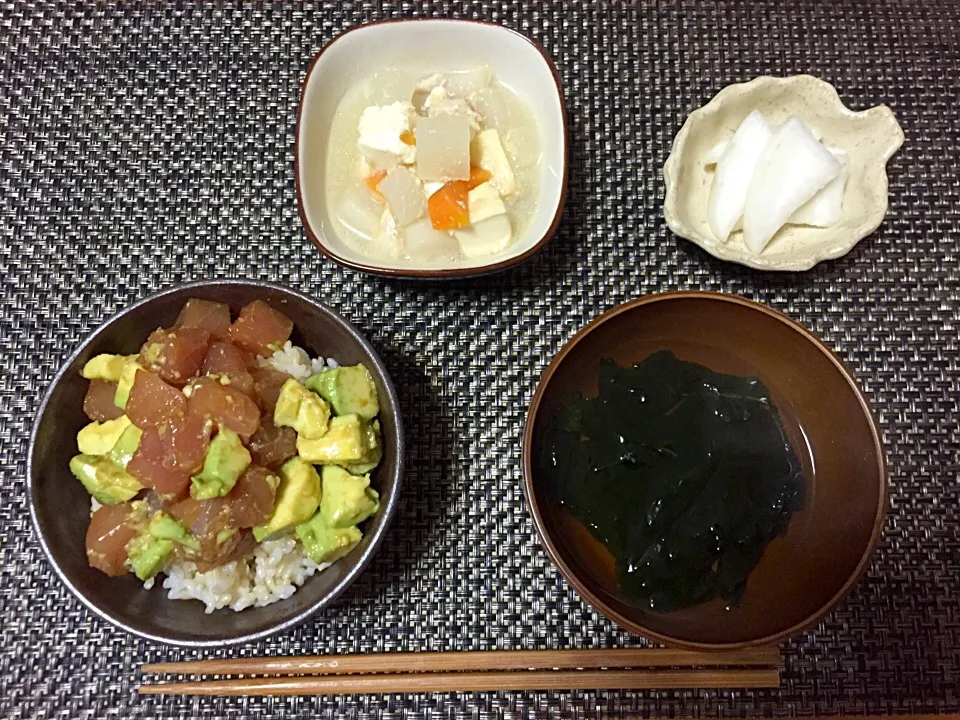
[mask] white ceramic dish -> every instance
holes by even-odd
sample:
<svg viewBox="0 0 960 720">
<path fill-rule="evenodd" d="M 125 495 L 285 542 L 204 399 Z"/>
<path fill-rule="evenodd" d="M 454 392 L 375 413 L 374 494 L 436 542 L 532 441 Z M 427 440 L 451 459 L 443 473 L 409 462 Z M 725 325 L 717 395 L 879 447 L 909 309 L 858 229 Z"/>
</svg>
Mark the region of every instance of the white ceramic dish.
<svg viewBox="0 0 960 720">
<path fill-rule="evenodd" d="M 858 113 L 845 107 L 833 85 L 807 74 L 785 78 L 763 77 L 722 89 L 708 104 L 690 114 L 676 138 L 663 172 L 666 189 L 664 215 L 670 229 L 718 258 L 763 270 L 806 271 L 821 261 L 843 256 L 881 224 L 888 207 L 887 161 L 902 144 L 905 136 L 889 106 L 880 105 Z M 843 210 L 840 222 L 828 228 L 788 225 L 781 229 L 761 254 L 754 254 L 744 245 L 742 233 L 734 233 L 725 244 L 715 238 L 708 224 L 708 202 L 713 172 L 702 160 L 717 142 L 730 138 L 745 117 L 754 109 L 759 110 L 771 124 L 779 124 L 794 114 L 821 132 L 824 145 L 846 152 L 851 173 L 844 189 Z"/>
<path fill-rule="evenodd" d="M 524 36 L 497 25 L 465 20 L 411 19 L 368 24 L 348 30 L 326 45 L 310 64 L 302 88 L 296 132 L 295 168 L 299 213 L 308 237 L 324 254 L 347 267 L 384 275 L 435 278 L 478 275 L 502 270 L 528 259 L 545 245 L 558 225 L 566 192 L 567 164 L 567 128 L 563 95 L 556 67 L 542 49 Z M 399 65 L 423 69 L 425 74 L 489 65 L 498 81 L 518 94 L 529 106 L 536 119 L 541 142 L 540 193 L 537 210 L 525 231 L 502 253 L 449 268 L 420 266 L 406 261 L 376 261 L 354 249 L 340 239 L 333 228 L 326 201 L 324 158 L 327 153 L 331 121 L 346 91 L 378 69 Z"/>
</svg>

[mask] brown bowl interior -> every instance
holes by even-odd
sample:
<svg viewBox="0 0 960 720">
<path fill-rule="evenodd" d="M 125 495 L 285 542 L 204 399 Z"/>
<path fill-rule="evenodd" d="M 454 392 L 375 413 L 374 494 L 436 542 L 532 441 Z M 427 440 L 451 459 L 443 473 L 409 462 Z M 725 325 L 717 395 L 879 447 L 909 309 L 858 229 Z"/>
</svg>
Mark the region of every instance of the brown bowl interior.
<svg viewBox="0 0 960 720">
<path fill-rule="evenodd" d="M 846 593 L 861 574 L 879 538 L 886 506 L 887 482 L 885 464 L 875 421 L 858 387 L 833 354 L 810 333 L 773 310 L 747 300 L 713 293 L 676 293 L 645 298 L 617 308 L 588 326 L 561 351 L 541 380 L 528 417 L 524 443 L 524 475 L 529 506 L 542 539 L 562 573 L 590 603 L 624 628 L 670 644 L 706 648 L 740 647 L 771 642 L 798 632 L 820 619 Z M 742 604 L 730 610 L 719 600 L 672 613 L 658 613 L 638 607 L 617 590 L 611 555 L 578 522 L 551 503 L 531 459 L 538 457 L 547 421 L 559 405 L 578 393 L 596 395 L 599 363 L 606 356 L 623 365 L 633 364 L 664 348 L 718 372 L 758 376 L 769 388 L 794 447 L 805 465 L 806 506 L 791 519 L 786 535 L 771 542 L 749 579 Z"/>
<path fill-rule="evenodd" d="M 48 555 L 63 580 L 86 605 L 106 619 L 130 631 L 160 641 L 189 645 L 214 645 L 244 641 L 289 627 L 333 601 L 369 561 L 390 519 L 399 493 L 402 466 L 402 445 L 395 395 L 383 366 L 356 331 L 327 308 L 296 293 L 266 284 L 223 281 L 176 288 L 132 307 L 107 322 L 76 353 L 54 383 L 37 420 L 30 455 L 30 494 L 36 529 Z M 111 579 L 88 566 L 85 554 L 85 535 L 89 519 L 90 497 L 69 471 L 68 462 L 76 452 L 75 434 L 88 421 L 81 409 L 87 383 L 79 374 L 86 360 L 99 353 L 136 353 L 150 330 L 172 324 L 184 302 L 192 296 L 229 303 L 234 314 L 246 303 L 260 297 L 295 321 L 293 341 L 314 355 L 336 358 L 341 364 L 365 363 L 375 378 L 380 399 L 384 459 L 371 478 L 381 497 L 381 510 L 364 525 L 364 540 L 350 555 L 310 579 L 290 598 L 266 607 L 234 612 L 227 609 L 207 615 L 200 601 L 172 601 L 158 585 L 148 591 L 131 575 Z"/>
</svg>

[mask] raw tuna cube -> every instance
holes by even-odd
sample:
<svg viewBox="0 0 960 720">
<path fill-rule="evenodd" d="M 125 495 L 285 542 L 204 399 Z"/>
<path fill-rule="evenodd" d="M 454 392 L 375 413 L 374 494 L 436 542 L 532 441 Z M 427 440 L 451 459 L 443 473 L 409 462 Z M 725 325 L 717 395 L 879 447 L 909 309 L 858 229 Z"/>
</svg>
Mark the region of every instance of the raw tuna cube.
<svg viewBox="0 0 960 720">
<path fill-rule="evenodd" d="M 204 330 L 189 328 L 167 330 L 159 329 L 151 333 L 141 350 L 138 361 L 142 367 L 157 374 L 165 381 L 174 385 L 183 386 L 189 378 L 198 374 L 203 364 L 209 345 L 210 333 Z"/>
<path fill-rule="evenodd" d="M 250 362 L 250 355 L 230 342 L 214 342 L 209 349 L 202 370 L 204 375 L 217 375 L 226 376 L 229 380 L 229 385 L 251 397 L 255 396 L 254 380 L 248 369 Z"/>
<path fill-rule="evenodd" d="M 127 471 L 141 482 L 144 486 L 152 488 L 164 501 L 171 502 L 183 497 L 187 492 L 191 479 L 190 473 L 170 467 L 169 454 L 166 445 L 156 430 L 150 429 L 144 431 L 137 449 L 127 466 Z"/>
<path fill-rule="evenodd" d="M 263 417 L 259 428 L 251 438 L 249 448 L 254 463 L 269 468 L 278 468 L 288 459 L 297 454 L 296 442 L 297 434 L 291 427 L 277 427 L 272 420 L 272 415 L 268 414 Z"/>
<path fill-rule="evenodd" d="M 241 437 L 246 444 L 260 425 L 260 409 L 250 397 L 228 385 L 221 384 L 218 380 L 203 376 L 190 385 L 189 407 L 191 412 L 231 429 Z"/>
<path fill-rule="evenodd" d="M 285 373 L 269 368 L 262 368 L 252 371 L 255 385 L 255 390 L 258 403 L 264 413 L 272 416 L 282 387 L 291 376 Z"/>
<path fill-rule="evenodd" d="M 181 391 L 165 382 L 156 374 L 145 371 L 138 372 L 126 406 L 126 413 L 132 422 L 142 430 L 157 429 L 170 422 L 178 424 L 185 419 L 188 402 Z"/>
<path fill-rule="evenodd" d="M 185 304 L 180 313 L 175 324 L 176 328 L 194 328 L 207 331 L 213 337 L 219 339 L 227 339 L 231 322 L 230 310 L 226 304 L 199 299 L 189 299 Z"/>
<path fill-rule="evenodd" d="M 225 498 L 229 503 L 232 520 L 237 528 L 249 528 L 266 522 L 273 514 L 276 490 L 278 478 L 266 468 L 251 464 L 238 480 L 235 486 Z"/>
<path fill-rule="evenodd" d="M 89 564 L 110 576 L 118 576 L 128 573 L 129 569 L 125 564 L 127 558 L 126 545 L 137 533 L 132 521 L 130 502 L 114 505 L 103 505 L 92 515 L 86 536 L 86 551 Z"/>
<path fill-rule="evenodd" d="M 125 412 L 115 404 L 114 397 L 116 393 L 117 383 L 98 380 L 91 380 L 84 399 L 83 408 L 84 412 L 91 420 L 103 422 L 118 418 Z"/>
<path fill-rule="evenodd" d="M 256 300 L 244 307 L 230 330 L 230 339 L 241 348 L 268 357 L 281 348 L 291 335 L 293 328 L 293 322 L 283 314 L 275 310 L 262 300 Z"/>
</svg>

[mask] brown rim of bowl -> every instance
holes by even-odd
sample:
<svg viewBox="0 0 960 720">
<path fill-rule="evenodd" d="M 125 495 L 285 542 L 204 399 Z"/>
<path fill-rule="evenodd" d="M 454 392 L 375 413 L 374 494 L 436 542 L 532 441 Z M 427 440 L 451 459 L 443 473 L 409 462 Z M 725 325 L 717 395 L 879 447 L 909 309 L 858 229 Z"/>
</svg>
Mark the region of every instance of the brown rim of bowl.
<svg viewBox="0 0 960 720">
<path fill-rule="evenodd" d="M 539 44 L 520 32 L 496 23 L 482 20 L 451 18 L 414 17 L 410 18 L 395 18 L 369 22 L 348 28 L 324 45 L 311 60 L 301 85 L 295 130 L 294 165 L 297 208 L 301 224 L 308 238 L 321 253 L 338 264 L 355 270 L 388 277 L 422 279 L 440 279 L 477 277 L 498 272 L 520 264 L 528 260 L 543 248 L 556 232 L 564 209 L 567 192 L 569 168 L 569 131 L 565 98 L 559 73 L 553 60 Z M 533 247 L 521 254 L 496 263 L 479 267 L 426 270 L 406 270 L 398 268 L 389 268 L 347 259 L 325 245 L 312 229 L 305 215 L 300 177 L 300 129 L 306 88 L 314 68 L 322 56 L 339 40 L 350 33 L 377 25 L 395 24 L 421 21 L 430 21 L 456 23 L 469 23 L 499 28 L 520 38 L 531 45 L 540 53 L 552 75 L 560 103 L 563 140 L 563 173 L 560 192 L 560 197 L 554 217 L 549 228 Z"/>
<path fill-rule="evenodd" d="M 773 644 L 811 628 L 832 611 L 850 591 L 865 571 L 881 540 L 889 499 L 888 471 L 878 424 L 869 403 L 855 379 L 832 350 L 812 332 L 783 313 L 760 303 L 737 296 L 708 291 L 673 291 L 645 296 L 619 305 L 597 316 L 566 342 L 545 370 L 538 383 L 526 417 L 522 443 L 522 461 L 523 483 L 527 506 L 538 535 L 550 558 L 567 582 L 591 605 L 616 624 L 631 632 L 671 646 L 700 650 L 719 651 Z M 759 311 L 797 331 L 823 353 L 839 371 L 855 395 L 869 423 L 876 453 L 879 460 L 878 475 L 881 485 L 881 495 L 869 543 L 855 570 L 837 593 L 818 610 L 807 618 L 780 632 L 756 640 L 728 643 L 705 643 L 676 639 L 648 629 L 607 608 L 572 571 L 555 544 L 546 534 L 540 509 L 534 497 L 531 455 L 534 421 L 547 386 L 559 365 L 580 341 L 613 317 L 641 306 L 663 301 L 694 298 L 722 301 Z"/>
</svg>

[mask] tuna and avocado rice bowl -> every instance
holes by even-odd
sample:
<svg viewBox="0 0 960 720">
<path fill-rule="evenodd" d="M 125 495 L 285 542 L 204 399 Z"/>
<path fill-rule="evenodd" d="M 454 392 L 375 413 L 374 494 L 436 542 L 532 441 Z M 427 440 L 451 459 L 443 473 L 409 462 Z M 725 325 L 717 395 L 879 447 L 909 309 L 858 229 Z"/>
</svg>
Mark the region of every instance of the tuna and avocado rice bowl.
<svg viewBox="0 0 960 720">
<path fill-rule="evenodd" d="M 307 578 L 350 552 L 362 540 L 362 524 L 380 508 L 378 494 L 370 485 L 370 475 L 382 458 L 377 390 L 365 365 L 339 366 L 333 358 L 313 358 L 290 342 L 294 323 L 262 300 L 249 303 L 233 319 L 228 305 L 199 299 L 188 299 L 173 326 L 152 331 L 137 355 L 99 355 L 86 362 L 81 374 L 90 382 L 82 408 L 91 422 L 80 430 L 70 470 L 91 495 L 91 518 L 85 540 L 89 565 L 112 577 L 132 573 L 150 588 L 161 573 L 169 598 L 202 600 L 208 612 L 228 607 L 238 611 L 288 598 Z"/>
</svg>

